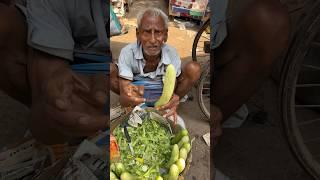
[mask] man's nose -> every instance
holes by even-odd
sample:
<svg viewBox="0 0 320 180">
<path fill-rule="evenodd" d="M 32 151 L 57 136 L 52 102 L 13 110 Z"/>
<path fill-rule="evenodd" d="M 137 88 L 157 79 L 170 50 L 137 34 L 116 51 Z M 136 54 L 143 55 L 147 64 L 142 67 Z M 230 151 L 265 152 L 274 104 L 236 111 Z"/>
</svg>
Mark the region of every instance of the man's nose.
<svg viewBox="0 0 320 180">
<path fill-rule="evenodd" d="M 150 42 L 155 43 L 156 41 L 155 32 L 153 31 L 152 30 Z"/>
</svg>

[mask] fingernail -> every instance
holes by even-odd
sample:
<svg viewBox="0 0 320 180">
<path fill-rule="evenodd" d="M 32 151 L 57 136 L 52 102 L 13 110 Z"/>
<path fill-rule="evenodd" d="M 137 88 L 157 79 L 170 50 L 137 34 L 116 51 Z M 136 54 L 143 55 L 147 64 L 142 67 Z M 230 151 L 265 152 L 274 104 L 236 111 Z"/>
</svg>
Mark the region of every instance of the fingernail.
<svg viewBox="0 0 320 180">
<path fill-rule="evenodd" d="M 88 117 L 80 117 L 78 121 L 79 123 L 80 124 L 85 125 L 89 124 L 90 118 Z"/>
</svg>

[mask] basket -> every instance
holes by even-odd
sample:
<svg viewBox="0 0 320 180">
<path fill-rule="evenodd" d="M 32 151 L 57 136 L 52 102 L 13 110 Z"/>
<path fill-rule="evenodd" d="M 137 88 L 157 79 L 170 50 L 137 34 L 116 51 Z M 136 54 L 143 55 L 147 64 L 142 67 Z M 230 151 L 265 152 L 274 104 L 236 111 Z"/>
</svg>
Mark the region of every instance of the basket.
<svg viewBox="0 0 320 180">
<path fill-rule="evenodd" d="M 153 108 L 146 108 L 147 112 L 150 113 L 154 112 L 154 113 L 158 115 L 157 118 L 161 118 L 161 120 L 163 120 L 169 123 L 172 130 L 173 134 L 175 134 L 180 131 L 180 130 L 184 128 L 181 125 L 177 124 L 174 126 L 173 122 L 170 120 L 161 116 L 161 113 Z M 190 151 L 188 154 L 188 156 L 186 160 L 186 164 L 185 168 L 180 174 L 178 180 L 184 180 L 185 175 L 186 176 L 191 164 L 192 160 L 192 147 Z M 110 127 L 111 133 L 112 133 L 114 129 L 124 122 L 126 118 L 125 117 L 129 114 L 127 114 L 119 117 L 112 122 L 111 121 Z M 190 139 L 192 139 L 191 136 Z"/>
</svg>

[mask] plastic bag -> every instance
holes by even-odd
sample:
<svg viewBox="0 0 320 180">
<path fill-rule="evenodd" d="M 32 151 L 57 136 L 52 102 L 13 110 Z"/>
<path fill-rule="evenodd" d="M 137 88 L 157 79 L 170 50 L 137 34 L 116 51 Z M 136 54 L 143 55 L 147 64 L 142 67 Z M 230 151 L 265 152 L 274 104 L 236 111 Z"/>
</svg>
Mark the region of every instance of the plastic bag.
<svg viewBox="0 0 320 180">
<path fill-rule="evenodd" d="M 122 28 L 120 22 L 117 17 L 116 14 L 115 14 L 113 9 L 111 5 L 110 7 L 110 36 L 115 36 L 121 34 L 121 30 Z"/>
</svg>

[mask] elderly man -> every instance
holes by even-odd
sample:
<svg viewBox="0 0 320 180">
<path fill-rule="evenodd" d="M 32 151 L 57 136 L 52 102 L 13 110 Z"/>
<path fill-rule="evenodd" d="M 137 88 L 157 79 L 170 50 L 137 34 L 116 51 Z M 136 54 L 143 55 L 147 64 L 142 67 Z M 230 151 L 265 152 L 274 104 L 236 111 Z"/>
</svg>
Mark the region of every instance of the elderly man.
<svg viewBox="0 0 320 180">
<path fill-rule="evenodd" d="M 93 0 L 76 1 L 48 0 L 40 1 L 36 0 L 20 1 L 16 4 L 2 0 L 0 4 L 0 55 L 2 64 L 0 68 L 0 88 L 10 96 L 28 106 L 31 111 L 30 128 L 34 137 L 47 144 L 63 143 L 74 137 L 79 137 L 91 135 L 99 130 L 107 127 L 107 116 L 103 111 L 106 101 L 108 89 L 108 80 L 105 74 L 88 75 L 78 74 L 72 71 L 70 64 L 74 62 L 74 53 L 85 53 L 107 55 L 108 45 L 106 28 L 108 17 L 108 6 L 105 1 Z"/>
<path fill-rule="evenodd" d="M 160 10 L 156 8 L 147 8 L 137 16 L 137 26 L 136 33 L 137 41 L 128 45 L 122 49 L 119 57 L 117 66 L 113 64 L 111 72 L 111 89 L 120 95 L 120 103 L 124 106 L 132 106 L 137 105 L 145 101 L 143 97 L 143 88 L 133 85 L 132 82 L 142 78 L 157 81 L 161 81 L 168 64 L 173 64 L 176 70 L 177 82 L 173 97 L 171 99 L 167 104 L 159 108 L 159 109 L 167 112 L 163 115 L 167 117 L 173 116 L 175 121 L 177 116 L 176 113 L 180 98 L 186 95 L 187 93 L 197 81 L 200 75 L 200 64 L 193 62 L 187 62 L 181 69 L 181 61 L 175 49 L 167 44 L 166 43 L 168 36 L 168 17 Z"/>
</svg>

